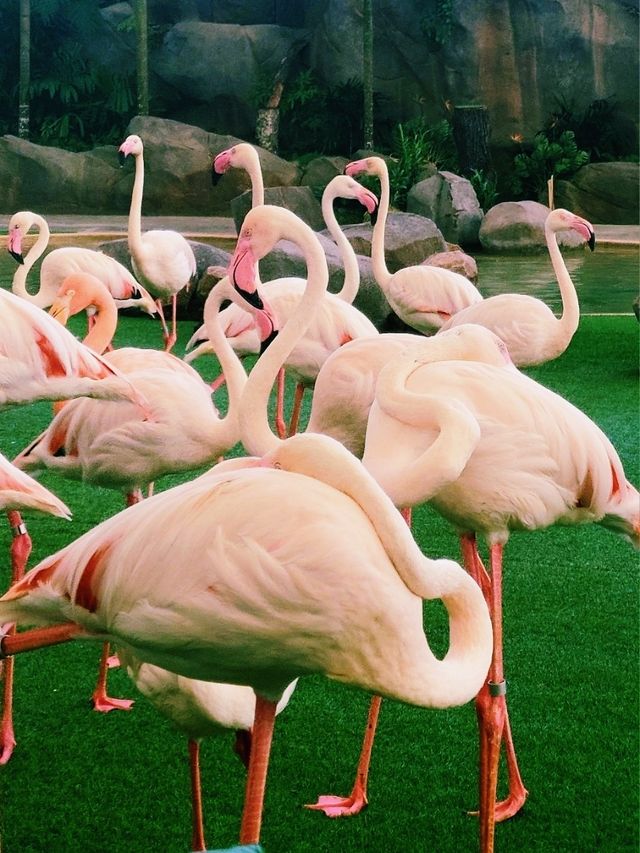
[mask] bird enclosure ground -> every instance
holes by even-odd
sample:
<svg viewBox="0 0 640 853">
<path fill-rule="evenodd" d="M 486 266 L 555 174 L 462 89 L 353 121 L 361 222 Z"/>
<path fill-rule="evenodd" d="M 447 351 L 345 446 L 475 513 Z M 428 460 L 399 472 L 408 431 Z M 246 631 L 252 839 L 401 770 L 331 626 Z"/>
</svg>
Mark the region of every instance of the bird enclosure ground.
<svg viewBox="0 0 640 853">
<path fill-rule="evenodd" d="M 600 851 L 618 853 L 638 851 L 639 716 L 638 711 L 638 558 L 629 543 L 593 525 L 512 535 L 505 558 L 505 645 L 511 721 L 528 799 L 520 816 L 496 828 L 496 848 L 500 853 Z M 131 713 L 94 714 L 89 705 L 101 645 L 74 643 L 22 656 L 16 663 L 16 750 L 8 765 L 0 768 L 0 832 L 2 853 L 139 853 L 143 851 L 187 853 L 190 835 L 190 798 L 186 744 L 140 695 Z M 473 705 L 445 711 L 428 711 L 383 701 L 370 778 L 370 806 L 361 816 L 333 821 L 301 807 L 325 793 L 344 794 L 350 791 L 368 706 L 368 695 L 314 676 L 303 681 L 276 725 L 262 836 L 265 853 L 399 853 L 406 850 L 458 853 L 477 849 L 477 820 L 465 812 L 477 806 L 477 740 Z M 638 322 L 632 317 L 584 317 L 570 347 L 559 360 L 527 372 L 583 409 L 612 438 L 630 479 L 638 485 Z M 203 744 L 202 764 L 206 835 L 209 847 L 231 846 L 237 838 L 245 777 L 228 732 Z M 46 474 L 40 480 L 72 508 L 74 521 L 26 516 L 34 544 L 30 566 L 122 508 L 120 495 Z M 0 450 L 11 459 L 49 423 L 49 403 L 0 412 Z M 415 511 L 415 535 L 427 555 L 460 557 L 454 531 L 428 507 Z M 158 346 L 158 325 L 148 317 L 122 317 L 114 345 Z M 436 649 L 444 649 L 446 639 L 441 606 L 425 605 L 425 624 Z M 133 686 L 122 671 L 109 675 L 112 695 L 134 697 Z M 208 380 L 218 373 L 213 357 L 195 362 Z M 181 323 L 178 348 L 180 354 L 194 324 Z M 163 478 L 155 487 L 160 491 L 193 475 Z M 8 555 L 10 538 L 7 524 L 0 536 Z M 77 317 L 73 331 L 81 335 L 85 324 Z M 3 583 L 9 582 L 6 556 Z"/>
</svg>

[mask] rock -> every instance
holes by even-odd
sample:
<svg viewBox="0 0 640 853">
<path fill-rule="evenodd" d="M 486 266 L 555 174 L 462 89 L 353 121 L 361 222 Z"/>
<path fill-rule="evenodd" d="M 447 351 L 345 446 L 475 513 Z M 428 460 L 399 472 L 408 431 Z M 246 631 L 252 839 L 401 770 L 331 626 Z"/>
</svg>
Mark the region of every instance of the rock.
<svg viewBox="0 0 640 853">
<path fill-rule="evenodd" d="M 444 236 L 446 240 L 464 245 L 477 245 L 479 229 L 483 216 L 475 191 L 469 180 L 447 171 L 439 171 L 432 176 L 415 184 L 410 190 L 407 197 L 407 211 L 419 214 L 434 221 Z"/>
<path fill-rule="evenodd" d="M 544 224 L 549 211 L 549 207 L 534 201 L 520 201 L 518 202 L 503 202 L 490 209 L 484 217 L 479 233 L 480 243 L 484 249 L 495 252 L 530 253 L 547 250 L 544 234 Z M 558 244 L 566 248 L 573 248 L 584 245 L 584 239 L 574 231 L 557 233 Z"/>
<path fill-rule="evenodd" d="M 308 42 L 308 34 L 305 30 L 266 24 L 243 25 L 190 20 L 179 22 L 166 33 L 161 47 L 154 55 L 153 68 L 162 80 L 180 94 L 175 109 L 181 109 L 180 100 L 207 104 L 209 111 L 209 127 L 220 127 L 231 133 L 243 136 L 252 135 L 255 127 L 256 108 L 251 103 L 257 80 L 274 77 L 283 59 L 296 55 Z"/>
<path fill-rule="evenodd" d="M 431 265 L 447 269 L 462 275 L 475 284 L 477 283 L 478 273 L 477 263 L 475 259 L 458 248 L 458 249 L 435 253 L 427 258 L 422 264 Z"/>
<path fill-rule="evenodd" d="M 637 225 L 640 220 L 639 193 L 640 179 L 640 164 L 629 162 L 605 162 L 588 164 L 582 167 L 570 181 L 562 180 L 555 182 L 555 207 L 564 207 L 594 223 L 604 224 Z"/>
<path fill-rule="evenodd" d="M 336 176 L 344 172 L 344 168 L 349 161 L 346 157 L 336 156 L 321 156 L 313 159 L 307 163 L 300 180 L 300 184 L 306 186 L 324 189 L 329 182 Z"/>
<path fill-rule="evenodd" d="M 446 242 L 434 222 L 416 214 L 397 212 L 388 215 L 385 232 L 385 256 L 388 269 L 393 272 L 403 267 L 420 264 L 427 257 L 446 248 Z M 371 250 L 372 229 L 371 225 L 348 225 L 343 229 L 357 254 L 370 256 Z"/>
<path fill-rule="evenodd" d="M 309 187 L 294 186 L 284 187 L 280 186 L 265 188 L 265 204 L 280 206 L 291 210 L 312 228 L 317 231 L 324 226 L 320 204 Z M 238 233 L 244 219 L 251 206 L 251 191 L 248 191 L 233 199 L 231 203 L 231 211 Z"/>
</svg>

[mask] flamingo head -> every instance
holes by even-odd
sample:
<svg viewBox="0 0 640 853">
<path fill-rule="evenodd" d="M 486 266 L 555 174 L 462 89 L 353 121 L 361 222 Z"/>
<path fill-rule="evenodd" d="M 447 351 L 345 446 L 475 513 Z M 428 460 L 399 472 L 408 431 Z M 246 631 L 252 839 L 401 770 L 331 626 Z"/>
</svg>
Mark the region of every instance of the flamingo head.
<svg viewBox="0 0 640 853">
<path fill-rule="evenodd" d="M 8 230 L 8 238 L 7 249 L 12 256 L 18 263 L 23 264 L 24 260 L 22 252 L 22 240 L 30 229 L 34 221 L 34 214 L 29 211 L 22 211 L 14 214 L 9 221 Z"/>
<path fill-rule="evenodd" d="M 134 134 L 128 136 L 120 146 L 118 150 L 120 165 L 124 165 L 125 160 L 128 155 L 133 155 L 135 158 L 143 153 L 143 144 L 141 138 Z"/>
<path fill-rule="evenodd" d="M 349 176 L 353 176 L 363 173 L 380 177 L 387 169 L 385 161 L 381 157 L 375 156 L 371 156 L 362 159 L 350 162 L 345 166 L 344 173 Z"/>
<path fill-rule="evenodd" d="M 378 204 L 378 200 L 375 194 L 347 175 L 337 175 L 328 183 L 325 193 L 328 189 L 330 195 L 336 196 L 346 199 L 354 199 L 364 206 L 370 214 L 373 214 Z"/>
<path fill-rule="evenodd" d="M 595 247 L 595 235 L 593 227 L 587 220 L 563 208 L 558 208 L 553 210 L 548 214 L 545 227 L 554 232 L 566 230 L 575 230 L 580 236 L 584 238 L 592 252 Z"/>
<path fill-rule="evenodd" d="M 93 275 L 86 273 L 78 273 L 67 276 L 63 281 L 58 291 L 49 313 L 65 326 L 69 317 L 91 307 L 96 307 L 104 298 L 106 287 Z"/>
<path fill-rule="evenodd" d="M 233 158 L 235 151 L 235 146 L 224 150 L 214 157 L 212 176 L 216 183 L 219 176 L 228 171 L 233 165 Z"/>
</svg>

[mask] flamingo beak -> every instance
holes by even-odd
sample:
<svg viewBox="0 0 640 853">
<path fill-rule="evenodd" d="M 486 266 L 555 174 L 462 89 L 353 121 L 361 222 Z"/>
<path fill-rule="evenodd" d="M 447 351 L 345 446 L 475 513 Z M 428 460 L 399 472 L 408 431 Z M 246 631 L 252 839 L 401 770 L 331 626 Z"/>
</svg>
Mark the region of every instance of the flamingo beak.
<svg viewBox="0 0 640 853">
<path fill-rule="evenodd" d="M 19 228 L 15 228 L 9 232 L 7 247 L 12 257 L 19 263 L 24 265 L 24 259 L 22 254 L 21 243 L 22 236 Z"/>
<path fill-rule="evenodd" d="M 71 312 L 71 294 L 66 294 L 57 298 L 51 306 L 49 314 L 62 324 L 66 326 Z"/>
</svg>

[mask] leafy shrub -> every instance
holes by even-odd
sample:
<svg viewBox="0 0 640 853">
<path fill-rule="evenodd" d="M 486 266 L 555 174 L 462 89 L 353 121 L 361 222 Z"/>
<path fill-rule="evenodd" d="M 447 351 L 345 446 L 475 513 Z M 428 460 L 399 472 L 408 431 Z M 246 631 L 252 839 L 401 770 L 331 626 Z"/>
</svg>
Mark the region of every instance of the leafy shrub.
<svg viewBox="0 0 640 853">
<path fill-rule="evenodd" d="M 577 147 L 573 131 L 565 130 L 558 137 L 556 141 L 550 141 L 542 131 L 536 134 L 531 152 L 521 152 L 515 156 L 513 165 L 514 169 L 510 183 L 511 189 L 517 198 L 528 198 L 539 200 L 545 197 L 548 181 L 550 176 L 568 178 L 577 172 L 580 167 L 589 161 L 589 154 Z"/>
<path fill-rule="evenodd" d="M 392 139 L 392 151 L 394 159 L 390 164 L 389 169 L 391 188 L 391 203 L 401 209 L 405 209 L 408 191 L 417 182 L 422 179 L 427 165 L 432 163 L 439 169 L 453 170 L 457 168 L 455 149 L 450 122 L 444 119 L 431 126 L 427 125 L 424 119 L 420 118 L 396 125 Z"/>
<path fill-rule="evenodd" d="M 496 173 L 486 173 L 482 170 L 474 169 L 469 178 L 478 199 L 478 203 L 485 213 L 498 202 L 499 198 L 497 179 Z"/>
<path fill-rule="evenodd" d="M 557 99 L 557 107 L 546 122 L 542 132 L 553 143 L 568 129 L 574 132 L 577 146 L 588 153 L 592 162 L 601 162 L 622 159 L 638 153 L 638 146 L 635 125 L 622 111 L 613 97 L 593 100 L 584 110 L 578 109 L 575 105 L 563 99 Z"/>
</svg>

